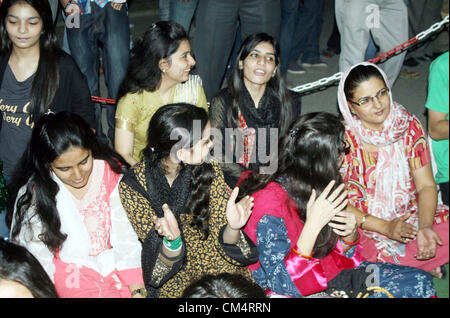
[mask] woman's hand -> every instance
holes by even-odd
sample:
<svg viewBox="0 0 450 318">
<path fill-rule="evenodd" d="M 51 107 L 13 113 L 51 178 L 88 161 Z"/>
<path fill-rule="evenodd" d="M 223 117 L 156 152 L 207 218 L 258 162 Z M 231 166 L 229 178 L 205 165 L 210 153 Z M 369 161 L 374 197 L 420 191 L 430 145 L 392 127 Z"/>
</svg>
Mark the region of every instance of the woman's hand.
<svg viewBox="0 0 450 318">
<path fill-rule="evenodd" d="M 437 245 L 443 245 L 442 241 L 438 234 L 430 227 L 420 229 L 417 233 L 417 246 L 418 248 L 416 256 L 415 254 L 416 259 L 421 260 L 427 260 L 435 257 L 436 253 Z"/>
<path fill-rule="evenodd" d="M 239 188 L 237 187 L 233 189 L 233 190 L 229 199 L 227 203 L 226 213 L 226 217 L 228 222 L 228 226 L 233 230 L 239 230 L 244 227 L 248 220 L 251 214 L 254 203 L 253 201 L 253 197 L 247 196 L 245 197 L 237 203 L 235 202 L 239 192 Z"/>
<path fill-rule="evenodd" d="M 347 211 L 340 211 L 334 216 L 328 224 L 331 228 L 332 227 L 334 232 L 338 235 L 342 237 L 347 237 L 355 233 L 357 229 L 357 224 L 355 215 L 351 212 Z"/>
<path fill-rule="evenodd" d="M 123 5 L 123 3 L 117 3 L 111 2 L 111 5 L 115 10 L 120 11 Z"/>
<path fill-rule="evenodd" d="M 167 204 L 164 204 L 162 207 L 164 213 L 164 217 L 161 218 L 153 217 L 154 226 L 159 235 L 167 238 L 167 240 L 172 241 L 176 239 L 180 236 L 180 232 L 178 223 L 175 217 Z"/>
<path fill-rule="evenodd" d="M 79 5 L 75 2 L 71 0 L 69 0 L 69 1 L 66 7 L 65 8 L 65 12 L 67 16 L 72 16 L 70 15 L 78 14 L 82 15 L 83 14 Z"/>
<path fill-rule="evenodd" d="M 321 229 L 329 223 L 337 213 L 344 209 L 348 203 L 347 196 L 347 191 L 344 192 L 345 184 L 342 184 L 330 194 L 331 191 L 336 181 L 332 180 L 323 191 L 320 196 L 316 199 L 316 193 L 314 189 L 312 192 L 310 198 L 307 204 L 307 216 L 305 224 L 309 223 L 311 227 L 316 230 L 317 234 L 321 231 Z"/>
<path fill-rule="evenodd" d="M 398 241 L 402 243 L 406 243 L 410 240 L 414 240 L 417 234 L 417 230 L 415 226 L 406 222 L 411 215 L 411 213 L 407 213 L 407 214 L 389 221 L 387 227 L 387 236 L 391 239 Z"/>
</svg>

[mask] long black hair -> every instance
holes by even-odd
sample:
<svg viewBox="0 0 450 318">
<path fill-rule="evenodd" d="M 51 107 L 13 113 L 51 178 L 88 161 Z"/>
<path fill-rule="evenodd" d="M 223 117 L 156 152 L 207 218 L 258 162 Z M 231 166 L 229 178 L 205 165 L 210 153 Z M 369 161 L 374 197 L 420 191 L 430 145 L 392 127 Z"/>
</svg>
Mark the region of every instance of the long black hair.
<svg viewBox="0 0 450 318">
<path fill-rule="evenodd" d="M 344 126 L 336 115 L 325 113 L 307 113 L 291 124 L 288 132 L 281 137 L 279 142 L 278 169 L 275 174 L 262 174 L 254 173 L 241 184 L 239 197 L 252 194 L 262 189 L 270 182 L 280 180 L 286 180 L 283 185 L 290 196 L 297 206 L 300 219 L 305 223 L 307 212 L 306 205 L 314 188 L 318 197 L 332 179 L 336 181 L 333 191 L 343 182 L 339 170 L 338 163 L 345 151 Z M 325 226 L 318 236 L 313 250 L 316 258 L 322 258 L 330 253 L 337 241 L 337 236 L 329 226 Z"/>
<path fill-rule="evenodd" d="M 277 97 L 281 105 L 280 122 L 279 124 L 280 134 L 283 134 L 287 129 L 293 118 L 293 111 L 292 100 L 281 73 L 280 62 L 280 48 L 277 40 L 271 36 L 265 33 L 257 33 L 249 36 L 245 39 L 238 54 L 232 73 L 228 80 L 228 91 L 232 98 L 232 102 L 227 111 L 227 123 L 226 127 L 233 128 L 239 128 L 239 122 L 238 118 L 239 110 L 239 99 L 242 95 L 245 87 L 243 70 L 240 69 L 239 64 L 244 61 L 257 45 L 263 42 L 269 43 L 274 47 L 275 53 L 275 60 L 276 68 L 275 75 L 271 78 L 267 84 L 266 89 L 270 91 L 272 95 Z"/>
<path fill-rule="evenodd" d="M 53 100 L 59 84 L 59 63 L 60 53 L 59 46 L 54 27 L 51 9 L 48 1 L 36 0 L 4 0 L 1 6 L 0 15 L 0 54 L 11 54 L 13 47 L 12 41 L 9 38 L 6 28 L 6 19 L 10 8 L 14 5 L 20 5 L 27 4 L 37 11 L 42 21 L 43 26 L 42 33 L 39 40 L 39 62 L 32 85 L 30 114 L 33 121 L 37 121 L 42 114 L 46 113 Z"/>
<path fill-rule="evenodd" d="M 207 112 L 202 108 L 193 105 L 181 103 L 166 105 L 158 109 L 150 121 L 147 138 L 147 146 L 143 151 L 144 159 L 148 167 L 159 165 L 162 167 L 162 159 L 169 157 L 175 151 L 182 148 L 187 149 L 192 148 L 202 137 L 203 132 L 209 120 Z M 186 211 L 193 216 L 193 221 L 191 225 L 202 233 L 204 240 L 209 236 L 209 200 L 210 196 L 209 189 L 214 177 L 214 171 L 211 164 L 206 163 L 192 167 L 191 186 L 191 192 L 189 200 L 186 203 Z M 197 134 L 195 127 L 196 123 L 200 124 Z M 184 169 L 184 164 L 180 163 L 182 169 Z"/>
<path fill-rule="evenodd" d="M 126 75 L 120 86 L 118 96 L 119 99 L 129 93 L 133 93 L 145 91 L 152 92 L 156 90 L 161 81 L 162 75 L 159 66 L 159 62 L 163 59 L 167 59 L 169 64 L 171 55 L 177 51 L 181 42 L 188 39 L 187 33 L 181 25 L 173 22 L 160 21 L 150 26 L 141 37 L 136 40 L 130 53 L 130 60 Z"/>
<path fill-rule="evenodd" d="M 239 274 L 221 273 L 216 275 L 208 274 L 190 284 L 183 292 L 181 298 L 267 298 L 263 289 L 258 285 Z"/>
<path fill-rule="evenodd" d="M 92 158 L 105 160 L 116 173 L 122 173 L 124 168 L 128 166 L 122 157 L 113 150 L 109 146 L 98 141 L 94 133 L 87 123 L 78 115 L 66 112 L 62 112 L 55 114 L 43 115 L 33 130 L 31 140 L 14 174 L 12 189 L 11 204 L 8 214 L 8 223 L 11 223 L 15 207 L 14 225 L 11 235 L 13 239 L 19 234 L 28 210 L 32 204 L 36 207 L 35 212 L 42 224 L 43 228 L 40 238 L 53 253 L 66 240 L 66 234 L 60 232 L 61 224 L 56 205 L 56 196 L 60 188 L 51 176 L 51 163 L 71 147 L 77 147 L 92 151 Z M 25 185 L 25 193 L 18 198 L 18 190 Z M 17 204 L 13 205 L 17 198 Z"/>
<path fill-rule="evenodd" d="M 25 247 L 6 241 L 2 238 L 0 238 L 0 280 L 14 281 L 26 287 L 35 298 L 57 298 L 58 296 L 55 288 L 51 280 L 40 263 Z"/>
</svg>

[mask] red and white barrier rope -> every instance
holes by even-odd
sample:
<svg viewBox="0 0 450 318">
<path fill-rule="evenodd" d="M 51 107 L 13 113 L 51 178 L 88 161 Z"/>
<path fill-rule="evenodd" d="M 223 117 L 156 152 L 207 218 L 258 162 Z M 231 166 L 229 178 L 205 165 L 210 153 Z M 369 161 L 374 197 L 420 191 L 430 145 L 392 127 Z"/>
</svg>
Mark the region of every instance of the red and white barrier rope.
<svg viewBox="0 0 450 318">
<path fill-rule="evenodd" d="M 444 25 L 449 23 L 449 16 L 447 15 L 442 21 L 434 24 L 428 29 L 420 33 L 414 37 L 402 44 L 387 52 L 382 53 L 377 57 L 368 61 L 374 63 L 384 60 L 405 50 L 410 46 L 427 38 L 432 34 L 440 30 Z M 296 92 L 302 93 L 328 85 L 340 80 L 342 76 L 342 72 L 339 72 L 330 77 L 324 78 L 314 82 L 301 85 L 290 89 Z"/>
<path fill-rule="evenodd" d="M 377 63 L 401 52 L 405 50 L 412 45 L 423 40 L 433 34 L 440 30 L 444 25 L 449 23 L 449 16 L 447 15 L 442 21 L 434 24 L 428 29 L 420 33 L 411 39 L 387 52 L 381 54 L 375 58 L 368 61 L 368 62 Z M 301 85 L 290 89 L 296 92 L 302 93 L 316 89 L 325 86 L 329 85 L 335 82 L 340 80 L 342 76 L 342 72 L 339 72 L 329 77 L 323 78 L 314 82 L 309 83 Z M 116 100 L 103 97 L 91 96 L 92 101 L 97 102 L 104 104 L 116 104 Z"/>
</svg>

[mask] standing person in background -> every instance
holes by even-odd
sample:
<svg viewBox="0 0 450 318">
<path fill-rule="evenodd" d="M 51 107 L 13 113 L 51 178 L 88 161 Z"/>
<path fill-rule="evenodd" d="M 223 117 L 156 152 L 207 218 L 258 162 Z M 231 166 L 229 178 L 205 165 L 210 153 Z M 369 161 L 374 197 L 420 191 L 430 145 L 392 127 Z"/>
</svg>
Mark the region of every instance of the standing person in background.
<svg viewBox="0 0 450 318">
<path fill-rule="evenodd" d="M 158 22 L 150 27 L 135 43 L 131 52 L 131 57 L 126 76 L 120 88 L 119 95 L 119 101 L 116 113 L 116 128 L 115 148 L 130 165 L 134 165 L 142 159 L 142 150 L 147 146 L 147 135 L 148 125 L 153 115 L 161 106 L 176 102 L 184 102 L 196 105 L 207 110 L 207 104 L 200 77 L 196 75 L 190 75 L 191 69 L 195 66 L 196 62 L 192 56 L 190 44 L 186 32 L 180 25 L 170 22 Z"/>
<path fill-rule="evenodd" d="M 198 0 L 159 0 L 159 9 L 160 7 L 159 21 L 168 21 L 177 23 L 181 25 L 185 30 L 188 35 L 190 30 L 190 29 L 193 18 L 198 4 Z"/>
<path fill-rule="evenodd" d="M 106 83 L 108 90 L 108 98 L 116 99 L 120 85 L 126 73 L 129 60 L 130 34 L 127 5 L 125 0 L 59 0 L 67 15 L 74 14 L 81 14 L 79 27 L 66 27 L 68 43 L 72 56 L 87 79 L 91 96 L 100 96 L 99 79 L 99 44 L 102 43 L 103 55 L 103 64 Z M 107 137 L 103 134 L 102 117 L 102 106 L 96 102 L 95 108 L 96 131 L 98 136 L 114 143 L 114 134 L 116 105 L 106 105 L 107 121 Z"/>
<path fill-rule="evenodd" d="M 371 33 L 376 45 L 377 44 L 381 52 L 386 52 L 403 43 L 408 40 L 408 15 L 407 8 L 404 2 L 400 0 L 336 0 L 335 5 L 336 20 L 341 36 L 341 53 L 339 59 L 339 71 L 344 72 L 353 65 L 364 61 L 365 54 L 369 43 Z M 388 76 L 389 82 L 393 85 L 398 77 L 402 67 L 406 52 L 389 58 L 382 66 Z"/>
<path fill-rule="evenodd" d="M 428 128 L 429 134 L 432 140 L 432 148 L 437 166 L 437 173 L 435 176 L 436 182 L 439 186 L 442 198 L 444 204 L 449 205 L 449 53 L 448 51 L 431 63 L 430 70 L 428 92 L 428 96 L 426 104 L 428 115 Z"/>
<path fill-rule="evenodd" d="M 282 73 L 302 74 L 306 71 L 302 67 L 327 67 L 327 64 L 320 60 L 319 40 L 322 28 L 323 18 L 324 0 L 281 0 L 281 30 L 280 37 L 281 63 Z M 301 66 L 296 62 L 301 56 Z"/>
<path fill-rule="evenodd" d="M 30 139 L 35 122 L 45 113 L 65 111 L 74 112 L 85 118 L 91 127 L 95 127 L 93 105 L 91 101 L 88 86 L 85 78 L 72 58 L 59 49 L 48 1 L 36 0 L 4 0 L 0 12 L 0 146 L 0 159 L 3 163 L 3 172 L 8 186 L 11 182 L 12 176 L 16 165 L 25 150 Z M 0 224 L 1 229 L 5 224 Z"/>
<path fill-rule="evenodd" d="M 243 39 L 247 38 L 251 34 L 263 32 L 268 34 L 277 39 L 279 38 L 280 24 L 280 0 L 200 0 L 198 6 L 195 17 L 196 23 L 196 27 L 193 36 L 193 50 L 198 61 L 198 72 L 203 81 L 207 100 L 211 100 L 220 89 L 225 75 L 227 66 L 236 36 L 236 32 L 239 19 Z"/>
<path fill-rule="evenodd" d="M 409 39 L 424 31 L 434 24 L 441 21 L 441 11 L 443 7 L 443 0 L 408 0 Z M 412 67 L 417 66 L 420 62 L 421 59 L 433 60 L 443 53 L 448 49 L 448 30 L 443 30 L 437 37 L 433 37 L 427 41 L 421 43 L 420 47 L 413 48 L 408 54 L 406 59 L 403 65 Z"/>
<path fill-rule="evenodd" d="M 56 17 L 57 17 L 59 1 L 57 0 L 48 0 L 51 7 L 52 15 L 54 24 L 56 21 Z"/>
</svg>

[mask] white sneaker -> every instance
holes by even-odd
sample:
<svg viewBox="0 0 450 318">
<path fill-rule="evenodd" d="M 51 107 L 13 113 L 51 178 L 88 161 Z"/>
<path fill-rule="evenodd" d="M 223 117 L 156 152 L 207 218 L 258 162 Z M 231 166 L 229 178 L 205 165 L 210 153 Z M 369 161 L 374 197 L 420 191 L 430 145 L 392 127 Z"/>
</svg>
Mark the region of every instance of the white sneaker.
<svg viewBox="0 0 450 318">
<path fill-rule="evenodd" d="M 303 63 L 302 61 L 301 66 L 306 67 L 315 67 L 324 68 L 328 67 L 328 64 L 320 60 L 316 61 L 318 62 L 308 63 Z"/>
</svg>

